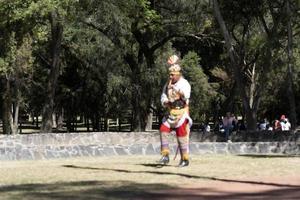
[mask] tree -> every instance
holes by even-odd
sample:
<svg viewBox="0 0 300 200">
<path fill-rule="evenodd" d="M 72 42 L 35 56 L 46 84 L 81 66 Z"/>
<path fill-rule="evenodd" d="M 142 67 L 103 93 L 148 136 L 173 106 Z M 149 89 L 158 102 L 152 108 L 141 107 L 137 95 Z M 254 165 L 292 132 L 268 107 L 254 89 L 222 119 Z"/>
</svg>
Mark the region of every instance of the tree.
<svg viewBox="0 0 300 200">
<path fill-rule="evenodd" d="M 270 73 L 273 69 L 271 68 L 278 58 L 278 53 L 280 49 L 279 41 L 280 37 L 283 10 L 282 3 L 278 2 L 271 3 L 270 1 L 263 2 L 259 1 L 255 1 L 249 2 L 245 1 L 239 2 L 235 1 L 233 5 L 222 2 L 222 7 L 227 10 L 226 14 L 234 17 L 229 26 L 225 23 L 223 15 L 221 14 L 219 2 L 217 0 L 213 0 L 213 6 L 214 14 L 221 29 L 222 34 L 225 40 L 225 44 L 234 73 L 234 80 L 236 81 L 246 116 L 247 125 L 250 130 L 255 130 L 257 122 L 257 115 L 263 92 L 263 83 L 271 79 Z M 272 16 L 270 20 L 266 21 L 265 17 Z M 274 6 L 277 8 L 275 12 Z M 227 17 L 227 21 L 231 18 Z"/>
<path fill-rule="evenodd" d="M 287 30 L 288 40 L 287 45 L 288 65 L 287 75 L 288 87 L 287 91 L 289 102 L 291 123 L 292 125 L 292 129 L 295 129 L 297 122 L 296 108 L 294 90 L 294 85 L 293 76 L 294 72 L 293 51 L 293 39 L 292 20 L 292 13 L 291 9 L 290 2 L 289 0 L 286 0 L 286 5 L 287 25 Z"/>
<path fill-rule="evenodd" d="M 0 40 L 0 44 L 2 47 L 0 53 L 0 67 L 1 81 L 3 86 L 2 89 L 2 106 L 3 132 L 6 134 L 16 134 L 18 131 L 18 127 L 19 109 L 21 101 L 21 96 L 20 89 L 22 84 L 22 80 L 26 75 L 31 66 L 33 58 L 32 57 L 32 40 L 29 34 L 29 31 L 33 26 L 26 13 L 22 13 L 27 9 L 26 5 L 31 1 L 24 2 L 20 1 L 16 1 L 12 2 L 0 2 L 0 12 L 3 17 L 0 22 L 0 29 L 4 30 Z"/>
<path fill-rule="evenodd" d="M 67 131 L 76 131 L 77 123 L 83 123 L 87 130 L 99 131 L 107 130 L 107 123 L 109 119 L 131 120 L 132 124 L 131 131 L 151 130 L 154 115 L 161 119 L 164 112 L 159 100 L 161 89 L 168 79 L 166 60 L 171 54 L 177 53 L 181 55 L 184 75 L 192 84 L 191 115 L 197 122 L 213 117 L 216 121 L 221 113 L 229 110 L 246 117 L 248 128 L 254 130 L 258 119 L 267 116 L 271 119 L 280 114 L 287 114 L 295 128 L 299 104 L 295 101 L 299 96 L 299 52 L 297 46 L 299 39 L 299 2 L 287 0 L 256 0 L 252 1 L 240 0 L 227 1 L 221 0 L 202 1 L 182 0 L 169 1 L 165 0 L 87 0 L 83 1 L 57 0 L 17 0 L 8 2 L 0 1 L 0 77 L 1 111 L 4 132 L 8 134 L 18 132 L 18 119 L 23 113 L 43 117 L 41 132 L 51 132 L 54 125 L 53 115 L 58 118 L 60 131 L 64 120 L 67 125 Z M 286 111 L 289 106 L 290 112 Z"/>
<path fill-rule="evenodd" d="M 205 122 L 206 118 L 205 113 L 209 113 L 210 107 L 212 101 L 216 96 L 217 93 L 211 84 L 209 84 L 207 76 L 204 73 L 202 69 L 199 65 L 200 58 L 198 56 L 195 52 L 189 52 L 183 59 L 181 64 L 183 69 L 183 73 L 184 75 L 190 83 L 192 88 L 191 95 L 191 100 L 190 107 L 191 115 L 194 120 L 199 121 Z"/>
<path fill-rule="evenodd" d="M 192 23 L 194 19 L 190 16 L 198 13 L 199 4 L 193 1 L 184 2 L 178 1 L 172 3 L 165 1 L 152 1 L 140 0 L 138 1 L 112 1 L 108 2 L 104 1 L 100 4 L 96 4 L 94 1 L 84 2 L 88 15 L 86 15 L 84 22 L 90 27 L 97 30 L 114 44 L 131 70 L 131 103 L 133 114 L 133 129 L 137 131 L 145 130 L 150 109 L 153 102 L 153 84 L 149 78 L 148 73 L 155 74 L 155 60 L 157 57 L 156 52 L 172 39 L 178 37 L 191 36 L 191 30 L 196 32 L 195 27 Z M 186 12 L 190 9 L 194 9 L 195 12 Z M 90 12 L 89 9 L 95 10 L 97 7 L 96 12 Z M 174 20 L 174 12 L 178 14 Z M 114 9 L 114 13 L 110 12 Z"/>
<path fill-rule="evenodd" d="M 67 0 L 63 1 L 55 1 L 45 2 L 45 7 L 48 8 L 44 11 L 49 18 L 50 28 L 50 60 L 49 64 L 50 70 L 46 88 L 45 101 L 43 108 L 42 117 L 43 119 L 41 127 L 41 132 L 52 132 L 53 119 L 52 117 L 54 112 L 55 100 L 55 95 L 61 64 L 60 64 L 63 36 L 63 22 L 67 16 L 71 18 L 73 13 L 68 11 L 73 8 L 75 8 L 71 6 L 76 5 L 76 2 Z"/>
<path fill-rule="evenodd" d="M 63 25 L 61 24 L 61 20 L 58 11 L 54 10 L 53 9 L 50 13 L 51 35 L 51 46 L 50 44 L 51 57 L 50 70 L 49 77 L 46 89 L 46 101 L 44 105 L 43 110 L 42 117 L 43 119 L 41 127 L 41 132 L 52 132 L 52 117 L 54 106 L 55 90 L 56 92 L 57 82 L 58 78 L 60 69 L 60 61 L 61 45 L 63 38 Z"/>
</svg>

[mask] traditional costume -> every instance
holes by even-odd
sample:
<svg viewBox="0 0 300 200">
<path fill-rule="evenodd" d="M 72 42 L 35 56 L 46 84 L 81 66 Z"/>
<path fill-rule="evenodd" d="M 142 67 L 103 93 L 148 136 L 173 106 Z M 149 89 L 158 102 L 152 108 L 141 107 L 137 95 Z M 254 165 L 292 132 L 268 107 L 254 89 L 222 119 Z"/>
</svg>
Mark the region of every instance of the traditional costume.
<svg viewBox="0 0 300 200">
<path fill-rule="evenodd" d="M 181 68 L 178 63 L 179 58 L 175 55 L 169 58 L 168 62 L 171 66 L 169 68 L 169 73 L 173 75 L 179 75 L 180 78 L 175 82 L 172 83 L 172 79 L 164 86 L 163 91 L 161 97 L 161 101 L 162 105 L 168 109 L 168 116 L 165 117 L 160 128 L 161 148 L 162 159 L 158 162 L 162 164 L 167 164 L 169 161 L 169 147 L 168 136 L 173 129 L 174 131 L 175 129 L 178 143 L 178 147 L 180 151 L 181 159 L 179 166 L 181 167 L 189 165 L 189 138 L 190 128 L 192 124 L 192 120 L 189 115 L 189 100 L 191 91 L 191 87 L 187 80 L 181 76 Z"/>
</svg>

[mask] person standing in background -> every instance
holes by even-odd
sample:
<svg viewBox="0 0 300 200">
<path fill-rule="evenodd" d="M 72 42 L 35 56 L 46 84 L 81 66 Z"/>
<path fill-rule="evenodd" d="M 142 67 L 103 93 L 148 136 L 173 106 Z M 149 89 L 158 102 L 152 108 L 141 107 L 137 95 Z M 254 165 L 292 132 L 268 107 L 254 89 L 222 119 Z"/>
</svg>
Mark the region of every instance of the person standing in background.
<svg viewBox="0 0 300 200">
<path fill-rule="evenodd" d="M 234 124 L 237 124 L 237 121 L 235 117 L 230 113 L 232 112 L 227 112 L 225 117 L 222 119 L 223 127 L 225 131 L 225 140 L 229 142 L 229 137 L 234 127 Z"/>
</svg>

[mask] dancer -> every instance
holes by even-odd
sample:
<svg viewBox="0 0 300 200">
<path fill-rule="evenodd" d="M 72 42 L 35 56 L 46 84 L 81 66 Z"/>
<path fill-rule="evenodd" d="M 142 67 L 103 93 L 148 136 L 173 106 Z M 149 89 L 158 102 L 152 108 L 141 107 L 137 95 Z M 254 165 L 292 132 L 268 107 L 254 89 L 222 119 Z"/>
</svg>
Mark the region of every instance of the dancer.
<svg viewBox="0 0 300 200">
<path fill-rule="evenodd" d="M 176 131 L 177 140 L 181 158 L 180 162 L 178 166 L 180 167 L 184 167 L 189 165 L 189 138 L 190 128 L 192 124 L 192 120 L 189 115 L 189 100 L 191 91 L 191 87 L 188 81 L 183 78 L 180 65 L 178 56 L 174 55 L 168 59 L 169 69 L 169 79 L 168 83 L 164 86 L 163 91 L 161 97 L 161 102 L 164 107 L 168 109 L 168 116 L 164 118 L 160 130 L 161 148 L 161 152 L 162 158 L 157 162 L 160 164 L 165 165 L 169 163 L 169 156 L 170 152 L 169 147 L 168 136 L 172 129 Z"/>
</svg>

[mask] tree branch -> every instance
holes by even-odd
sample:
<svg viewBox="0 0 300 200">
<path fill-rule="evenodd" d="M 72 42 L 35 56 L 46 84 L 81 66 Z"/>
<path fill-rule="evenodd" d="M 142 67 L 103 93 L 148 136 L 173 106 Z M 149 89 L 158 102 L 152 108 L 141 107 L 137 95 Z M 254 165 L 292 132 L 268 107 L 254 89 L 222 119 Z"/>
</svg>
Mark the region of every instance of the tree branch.
<svg viewBox="0 0 300 200">
<path fill-rule="evenodd" d="M 260 12 L 259 18 L 264 28 L 264 29 L 268 36 L 270 35 L 270 31 L 264 18 Z"/>
<path fill-rule="evenodd" d="M 121 44 L 121 40 L 120 42 L 119 38 L 111 36 L 109 33 L 109 29 L 104 29 L 100 27 L 99 27 L 93 23 L 91 22 L 83 21 L 81 21 L 89 27 L 93 28 L 93 29 L 98 31 L 108 38 L 113 44 L 121 49 L 123 49 L 122 45 Z"/>
<path fill-rule="evenodd" d="M 36 53 L 39 58 L 46 64 L 48 68 L 51 68 L 52 66 L 49 60 L 48 60 L 42 55 L 38 52 Z"/>
<path fill-rule="evenodd" d="M 151 51 L 153 52 L 165 44 L 172 39 L 176 37 L 181 37 L 181 35 L 177 34 L 172 34 L 168 36 L 163 39 L 151 47 L 150 50 Z"/>
</svg>

